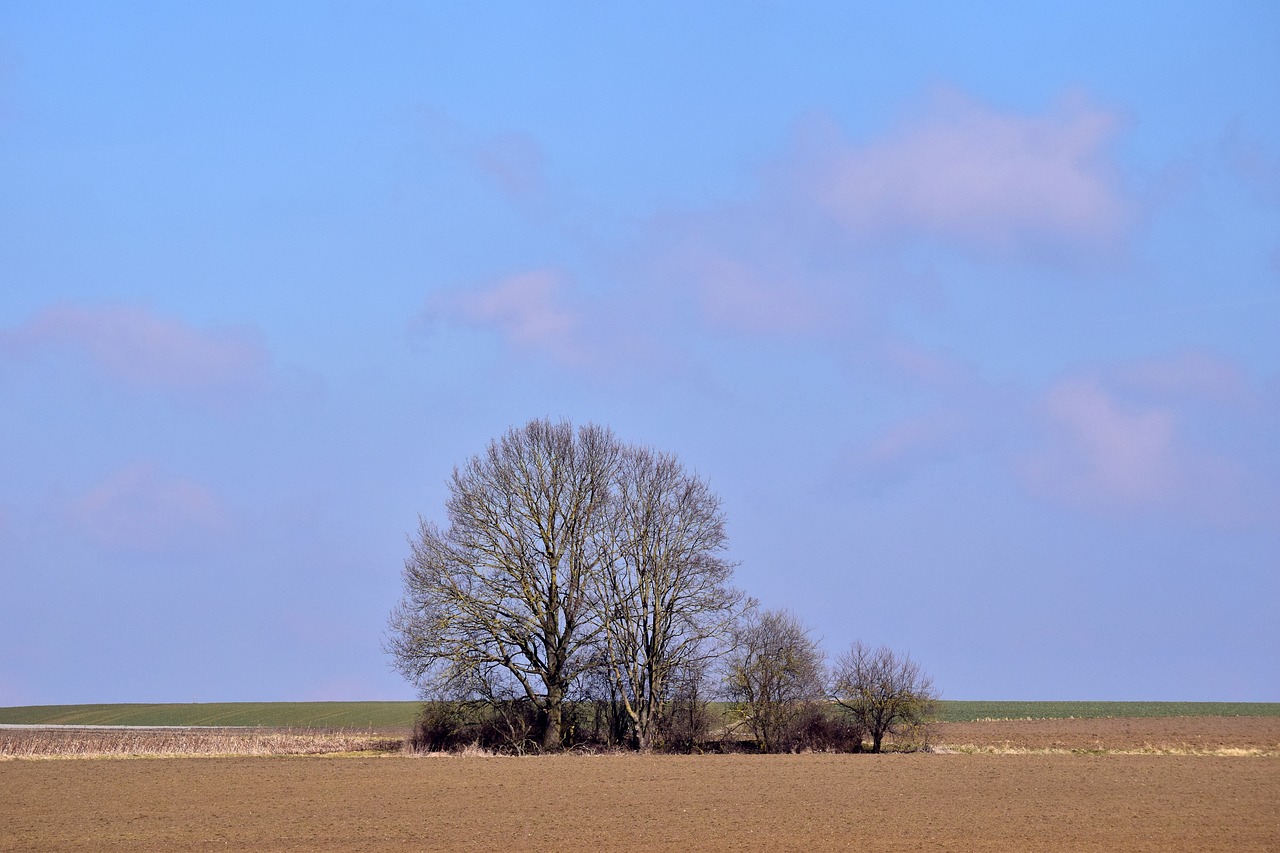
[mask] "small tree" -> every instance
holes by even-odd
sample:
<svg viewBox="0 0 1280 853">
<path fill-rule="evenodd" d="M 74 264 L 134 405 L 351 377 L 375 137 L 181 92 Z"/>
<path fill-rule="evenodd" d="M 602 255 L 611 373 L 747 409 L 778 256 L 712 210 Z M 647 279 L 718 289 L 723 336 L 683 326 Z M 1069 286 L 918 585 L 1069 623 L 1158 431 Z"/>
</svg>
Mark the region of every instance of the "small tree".
<svg viewBox="0 0 1280 853">
<path fill-rule="evenodd" d="M 788 750 L 798 741 L 802 725 L 821 705 L 824 696 L 823 673 L 823 656 L 817 644 L 793 614 L 786 611 L 766 611 L 748 618 L 735 634 L 735 645 L 728 658 L 727 690 L 730 698 L 740 704 L 744 722 L 763 752 L 776 752 Z"/>
<path fill-rule="evenodd" d="M 607 538 L 609 558 L 603 569 L 592 576 L 602 633 L 603 656 L 617 685 L 617 695 L 631 723 L 635 746 L 646 753 L 657 745 L 660 723 L 680 686 L 687 694 L 689 673 L 702 673 L 711 659 L 722 653 L 724 641 L 735 621 L 743 595 L 731 586 L 733 564 L 719 556 L 727 541 L 719 499 L 700 478 L 685 471 L 675 456 L 629 446 L 621 453 L 608 514 L 611 535 Z"/>
<path fill-rule="evenodd" d="M 881 646 L 873 649 L 858 641 L 836 661 L 832 678 L 836 701 L 872 738 L 872 752 L 880 753 L 884 735 L 900 733 L 911 727 L 922 725 L 933 712 L 937 697 L 931 681 L 908 655 L 900 657 L 887 647 Z"/>
</svg>

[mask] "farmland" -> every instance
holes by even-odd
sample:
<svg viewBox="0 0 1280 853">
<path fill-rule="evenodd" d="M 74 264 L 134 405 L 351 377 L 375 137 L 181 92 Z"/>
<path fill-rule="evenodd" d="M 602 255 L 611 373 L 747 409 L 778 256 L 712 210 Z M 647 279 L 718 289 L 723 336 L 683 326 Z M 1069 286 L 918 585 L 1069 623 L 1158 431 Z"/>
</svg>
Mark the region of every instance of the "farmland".
<svg viewBox="0 0 1280 853">
<path fill-rule="evenodd" d="M 273 702 L 51 705 L 0 708 L 0 724 L 49 725 L 169 726 L 302 728 L 390 730 L 408 729 L 422 705 L 418 702 L 389 701 L 385 702 Z"/>
<path fill-rule="evenodd" d="M 621 845 L 638 850 L 932 849 L 983 850 L 1273 850 L 1280 847 L 1280 714 L 1109 716 L 943 722 L 936 725 L 933 754 L 845 755 L 562 755 L 520 758 L 477 755 L 415 756 L 399 749 L 397 737 L 316 729 L 0 729 L 8 759 L 0 762 L 0 851 L 278 849 L 282 850 L 483 850 L 523 847 L 582 849 Z M 108 756 L 107 760 L 47 760 L 47 757 Z M 160 760 L 115 760 L 111 757 L 174 755 Z"/>
<path fill-rule="evenodd" d="M 1280 787 L 1280 759 L 1133 755 L 915 755 L 867 756 L 799 755 L 463 757 L 265 758 L 0 762 L 0 849 L 22 851 L 271 849 L 276 850 L 477 850 L 516 849 L 753 850 L 938 849 L 1001 851 L 1054 850 L 1275 850 L 1280 843 L 1280 821 L 1274 795 Z"/>
<path fill-rule="evenodd" d="M 379 730 L 408 729 L 422 704 L 410 701 L 381 702 L 279 702 L 56 705 L 0 708 L 0 724 L 53 725 L 182 726 L 354 729 Z M 1280 703 L 1142 702 L 1046 702 L 945 700 L 938 703 L 938 719 L 947 723 L 983 720 L 1197 717 L 1280 716 Z"/>
</svg>

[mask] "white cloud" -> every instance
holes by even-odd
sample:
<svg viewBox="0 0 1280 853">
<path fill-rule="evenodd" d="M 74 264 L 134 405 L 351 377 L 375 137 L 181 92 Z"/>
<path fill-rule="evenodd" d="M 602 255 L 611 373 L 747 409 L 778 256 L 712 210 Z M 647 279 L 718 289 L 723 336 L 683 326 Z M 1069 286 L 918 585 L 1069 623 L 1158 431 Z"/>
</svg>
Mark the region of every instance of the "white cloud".
<svg viewBox="0 0 1280 853">
<path fill-rule="evenodd" d="M 1019 252 L 1048 240 L 1086 246 L 1110 243 L 1122 233 L 1130 217 L 1129 206 L 1118 186 L 1105 148 L 1119 124 L 1116 115 L 1091 105 L 1080 96 L 1064 98 L 1055 109 L 1041 116 L 1001 112 L 951 90 L 940 95 L 925 113 L 886 136 L 860 145 L 840 138 L 822 147 L 800 166 L 810 198 L 856 236 L 874 239 L 899 235 L 943 238 L 975 249 Z"/>
</svg>

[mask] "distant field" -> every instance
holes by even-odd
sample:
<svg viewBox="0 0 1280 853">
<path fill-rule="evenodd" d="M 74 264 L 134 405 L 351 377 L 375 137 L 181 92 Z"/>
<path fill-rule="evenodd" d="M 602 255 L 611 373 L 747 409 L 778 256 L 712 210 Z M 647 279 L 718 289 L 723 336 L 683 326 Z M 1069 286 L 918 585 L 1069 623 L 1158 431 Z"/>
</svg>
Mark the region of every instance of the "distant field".
<svg viewBox="0 0 1280 853">
<path fill-rule="evenodd" d="M 27 706 L 0 708 L 0 724 L 183 726 L 242 726 L 280 728 L 384 729 L 405 729 L 411 726 L 422 703 L 413 701 L 392 702 L 321 702 L 136 704 Z M 1280 716 L 1280 703 L 1140 702 L 1044 702 L 944 700 L 940 704 L 939 719 L 946 722 L 963 722 L 988 719 L 1067 719 L 1234 716 Z"/>
<path fill-rule="evenodd" d="M 307 702 L 57 705 L 0 708 L 0 724 L 183 726 L 238 726 L 284 728 L 384 729 L 410 728 L 421 706 L 419 701 L 402 702 Z"/>
<path fill-rule="evenodd" d="M 1085 719 L 1127 717 L 1132 718 L 1230 716 L 1280 716 L 1280 703 L 1216 702 L 1100 702 L 1078 701 L 980 701 L 945 700 L 940 703 L 938 719 L 948 722 L 963 722 L 988 719 L 1061 719 L 1072 718 Z"/>
</svg>

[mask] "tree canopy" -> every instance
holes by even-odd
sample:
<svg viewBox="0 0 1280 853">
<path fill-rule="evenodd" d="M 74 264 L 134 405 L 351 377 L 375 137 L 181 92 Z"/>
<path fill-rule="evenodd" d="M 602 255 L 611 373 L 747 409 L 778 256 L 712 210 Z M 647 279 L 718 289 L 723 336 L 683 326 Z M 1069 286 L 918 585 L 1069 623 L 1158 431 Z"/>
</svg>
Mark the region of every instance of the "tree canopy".
<svg viewBox="0 0 1280 853">
<path fill-rule="evenodd" d="M 584 671 L 603 666 L 625 705 L 637 746 L 648 748 L 674 672 L 704 657 L 742 597 L 731 587 L 732 565 L 718 556 L 726 544 L 719 502 L 703 481 L 685 471 L 674 457 L 621 443 L 607 428 L 536 420 L 512 430 L 455 470 L 449 484 L 445 529 L 423 519 L 404 569 L 405 596 L 392 615 L 388 645 L 400 670 L 430 696 L 495 702 L 525 701 L 537 709 L 540 746 L 549 750 L 561 744 L 563 705 Z"/>
</svg>

